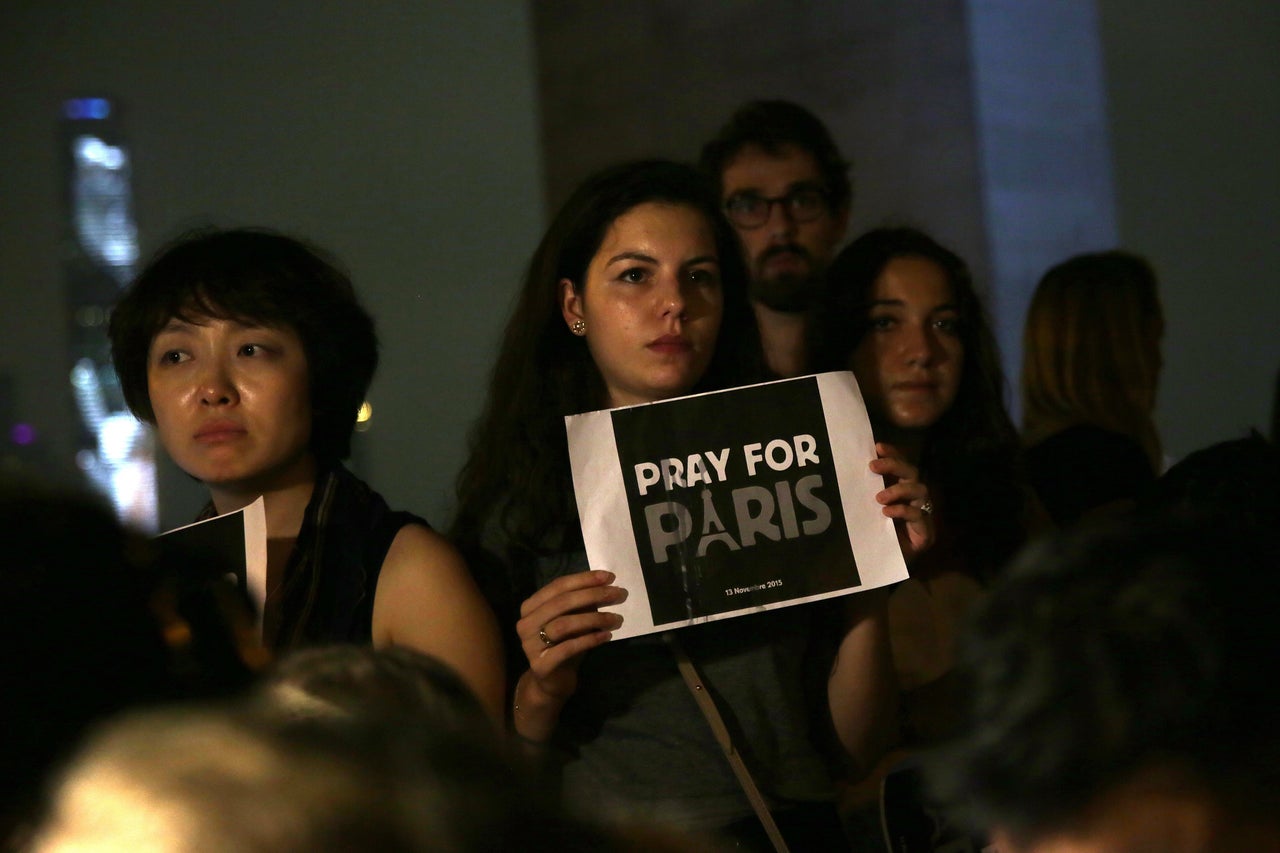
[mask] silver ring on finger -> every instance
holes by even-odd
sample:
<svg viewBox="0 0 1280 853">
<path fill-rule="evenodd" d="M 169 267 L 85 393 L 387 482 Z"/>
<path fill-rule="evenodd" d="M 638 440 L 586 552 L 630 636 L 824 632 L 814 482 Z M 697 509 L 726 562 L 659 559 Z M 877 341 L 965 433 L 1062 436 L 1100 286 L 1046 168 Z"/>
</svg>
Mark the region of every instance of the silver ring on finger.
<svg viewBox="0 0 1280 853">
<path fill-rule="evenodd" d="M 931 500 L 926 499 L 919 507 L 923 514 L 928 515 L 932 515 L 934 507 Z"/>
<path fill-rule="evenodd" d="M 556 645 L 556 641 L 551 639 L 546 632 L 546 626 L 545 624 L 538 630 L 538 636 L 544 644 L 545 648 L 550 648 Z"/>
</svg>

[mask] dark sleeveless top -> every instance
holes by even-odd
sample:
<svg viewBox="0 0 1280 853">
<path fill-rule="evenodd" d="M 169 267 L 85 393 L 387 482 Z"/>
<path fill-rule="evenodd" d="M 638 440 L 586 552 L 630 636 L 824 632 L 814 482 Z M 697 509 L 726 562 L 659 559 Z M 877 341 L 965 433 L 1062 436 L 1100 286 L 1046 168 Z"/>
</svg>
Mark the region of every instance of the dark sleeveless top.
<svg viewBox="0 0 1280 853">
<path fill-rule="evenodd" d="M 374 596 L 380 571 L 395 535 L 407 524 L 431 525 L 412 513 L 391 510 L 384 499 L 340 464 L 320 471 L 295 545 L 287 564 L 281 591 L 281 619 L 274 646 L 275 651 L 328 643 L 367 643 L 371 641 Z M 200 517 L 211 517 L 211 504 Z"/>
</svg>

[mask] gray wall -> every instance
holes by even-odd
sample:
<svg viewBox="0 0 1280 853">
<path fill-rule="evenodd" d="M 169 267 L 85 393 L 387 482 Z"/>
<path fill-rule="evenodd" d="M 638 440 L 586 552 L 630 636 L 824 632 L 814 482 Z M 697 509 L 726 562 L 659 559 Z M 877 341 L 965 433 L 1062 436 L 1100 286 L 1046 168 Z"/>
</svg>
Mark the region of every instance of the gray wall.
<svg viewBox="0 0 1280 853">
<path fill-rule="evenodd" d="M 885 222 L 922 226 L 968 259 L 997 319 L 1011 377 L 1018 365 L 1021 321 L 1036 278 L 1046 265 L 1072 252 L 1115 242 L 1101 58 L 1093 3 L 1028 3 L 1023 0 L 854 0 L 842 3 L 721 3 L 666 0 L 620 5 L 548 0 L 535 5 L 548 197 L 561 198 L 585 170 L 621 157 L 655 154 L 689 159 L 740 103 L 760 97 L 784 97 L 806 105 L 821 117 L 854 165 L 855 194 L 850 236 Z M 642 62 L 618 64 L 618 46 L 626 38 Z"/>
<path fill-rule="evenodd" d="M 1270 421 L 1280 359 L 1280 50 L 1280 5 L 1270 0 L 1185 0 L 1175 3 L 1152 0 L 1098 0 L 1109 85 L 1111 126 L 1121 238 L 1126 245 L 1151 257 L 1161 275 L 1167 328 L 1157 421 L 1168 453 L 1176 457 L 1212 442 L 1241 435 L 1249 426 L 1264 429 Z"/>
<path fill-rule="evenodd" d="M 1011 388 L 1010 409 L 1015 421 L 1021 416 L 1017 389 L 1022 357 L 1022 327 L 1035 285 L 1045 268 L 1074 253 L 1113 246 L 1117 244 L 1104 74 L 1095 6 L 1090 2 L 1026 2 L 1022 0 L 968 0 L 968 21 L 982 178 L 982 201 L 990 263 L 989 303 Z"/>
<path fill-rule="evenodd" d="M 849 0 L 837 3 L 656 0 L 620 5 L 546 0 L 535 4 L 548 199 L 560 199 L 586 171 L 615 159 L 653 154 L 689 158 L 740 102 L 759 97 L 791 98 L 815 110 L 856 165 L 851 236 L 884 221 L 909 221 L 931 231 L 969 260 L 991 303 L 1011 385 L 1016 389 L 1022 321 L 1037 278 L 1049 265 L 1077 252 L 1123 245 L 1149 255 L 1162 275 L 1167 316 L 1166 367 L 1157 416 L 1169 455 L 1174 456 L 1270 422 L 1270 398 L 1280 357 L 1280 288 L 1271 287 L 1278 260 L 1280 53 L 1280 5 L 1268 0 L 1177 0 Z"/>
<path fill-rule="evenodd" d="M 820 116 L 853 166 L 855 188 L 850 237 L 883 223 L 921 226 L 967 259 L 995 320 L 1011 384 L 1017 383 L 1022 319 L 1039 271 L 1065 255 L 1115 242 L 1101 59 L 1093 3 L 1028 3 L 1023 0 L 852 0 L 842 3 L 720 3 L 661 0 L 623 6 L 548 0 L 535 6 L 548 197 L 559 199 L 586 168 L 621 157 L 651 154 L 690 158 L 739 104 L 759 97 L 781 97 L 800 102 Z M 630 52 L 645 59 L 612 74 L 623 33 L 634 41 Z M 1018 408 L 1012 386 L 1008 403 Z"/>
<path fill-rule="evenodd" d="M 371 431 L 358 436 L 355 464 L 392 502 L 442 522 L 467 428 L 477 412 L 497 336 L 522 266 L 542 230 L 542 210 L 532 42 L 527 6 L 516 0 L 478 4 L 402 2 L 354 4 L 332 0 L 187 4 L 79 0 L 75 2 L 7 2 L 0 11 L 0 153 L 0 373 L 13 377 L 19 414 L 42 431 L 50 459 L 69 459 L 71 434 L 58 247 L 63 217 L 55 122 L 63 97 L 107 92 L 124 105 L 124 130 L 133 153 L 136 205 L 143 255 L 185 226 L 261 224 L 304 235 L 333 251 L 347 266 L 381 328 L 383 365 L 370 395 L 376 413 Z M 160 501 L 166 525 L 189 519 L 200 491 L 169 475 Z"/>
<path fill-rule="evenodd" d="M 809 107 L 826 122 L 845 155 L 854 159 L 855 194 L 850 229 L 852 235 L 885 221 L 908 221 L 929 228 L 985 271 L 986 257 L 970 60 L 963 0 L 855 0 L 838 3 L 657 0 L 634 3 L 580 3 L 569 0 L 544 0 L 534 4 L 548 199 L 559 200 L 590 170 L 622 158 L 657 155 L 691 160 L 737 105 L 755 98 L 789 98 Z"/>
</svg>

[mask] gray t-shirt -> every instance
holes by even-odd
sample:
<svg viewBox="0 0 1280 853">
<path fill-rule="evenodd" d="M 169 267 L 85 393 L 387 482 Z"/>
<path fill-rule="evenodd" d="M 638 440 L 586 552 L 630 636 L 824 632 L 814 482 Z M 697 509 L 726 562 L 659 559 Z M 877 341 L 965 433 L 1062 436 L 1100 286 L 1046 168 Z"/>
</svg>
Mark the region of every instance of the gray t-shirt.
<svg viewBox="0 0 1280 853">
<path fill-rule="evenodd" d="M 708 725 L 679 672 L 673 652 L 660 633 L 612 642 L 587 654 L 582 664 L 577 691 L 564 708 L 552 742 L 563 757 L 563 788 L 569 805 L 579 804 L 596 817 L 648 821 L 692 831 L 712 830 L 754 813 Z M 837 605 L 828 601 L 682 628 L 677 637 L 697 666 L 759 787 L 775 808 L 789 801 L 830 801 L 834 797 L 830 762 L 818 747 L 826 711 L 825 680 L 832 658 Z M 540 583 L 587 567 L 584 555 L 579 554 L 539 566 Z"/>
</svg>

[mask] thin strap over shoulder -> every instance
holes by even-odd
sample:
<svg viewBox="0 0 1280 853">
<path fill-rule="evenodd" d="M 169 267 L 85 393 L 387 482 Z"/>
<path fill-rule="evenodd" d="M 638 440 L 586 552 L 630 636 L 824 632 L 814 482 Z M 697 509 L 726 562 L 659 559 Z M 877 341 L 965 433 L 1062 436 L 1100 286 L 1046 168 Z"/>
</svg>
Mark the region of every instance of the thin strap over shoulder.
<svg viewBox="0 0 1280 853">
<path fill-rule="evenodd" d="M 673 630 L 663 635 L 675 655 L 679 669 L 699 708 L 708 722 L 738 781 L 776 851 L 780 853 L 789 853 L 789 849 L 772 815 L 767 802 L 756 785 L 733 741 L 713 698 L 703 683 L 699 672 Z"/>
</svg>

